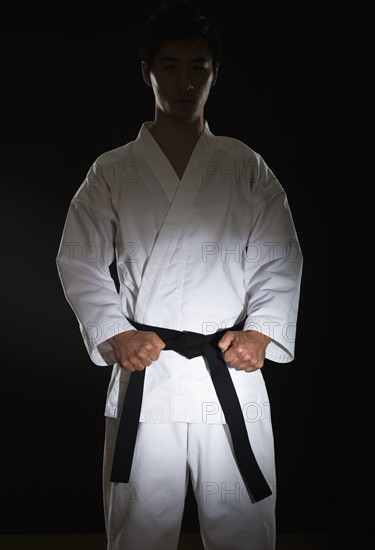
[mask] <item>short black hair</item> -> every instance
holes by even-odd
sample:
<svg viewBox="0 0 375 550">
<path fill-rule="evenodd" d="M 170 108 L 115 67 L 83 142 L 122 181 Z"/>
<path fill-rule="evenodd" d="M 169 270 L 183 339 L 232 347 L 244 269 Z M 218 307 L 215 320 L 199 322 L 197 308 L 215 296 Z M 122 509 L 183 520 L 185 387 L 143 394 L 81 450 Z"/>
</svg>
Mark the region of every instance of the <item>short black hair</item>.
<svg viewBox="0 0 375 550">
<path fill-rule="evenodd" d="M 139 37 L 139 53 L 141 60 L 146 62 L 150 66 L 158 53 L 162 44 L 168 41 L 173 40 L 189 41 L 200 39 L 207 43 L 214 67 L 218 65 L 221 55 L 221 44 L 218 20 L 215 17 L 212 10 L 197 0 L 165 0 L 160 7 L 150 14 L 141 31 Z"/>
</svg>

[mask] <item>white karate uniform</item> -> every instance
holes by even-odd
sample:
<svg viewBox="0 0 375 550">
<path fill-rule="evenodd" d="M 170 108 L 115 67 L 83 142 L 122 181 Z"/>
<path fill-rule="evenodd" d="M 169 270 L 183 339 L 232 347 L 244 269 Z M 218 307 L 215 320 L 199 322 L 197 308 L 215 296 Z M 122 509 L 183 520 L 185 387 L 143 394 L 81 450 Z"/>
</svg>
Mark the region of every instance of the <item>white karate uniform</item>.
<svg viewBox="0 0 375 550">
<path fill-rule="evenodd" d="M 182 462 L 175 466 L 182 476 L 181 487 L 186 485 L 186 464 L 195 469 L 195 489 L 206 548 L 218 548 L 211 540 L 213 530 L 225 537 L 221 514 L 229 514 L 243 536 L 221 548 L 274 548 L 274 497 L 255 504 L 243 498 L 235 505 L 222 498 L 200 505 L 202 488 L 228 486 L 241 482 L 230 449 L 225 422 L 204 358 L 187 359 L 172 351 L 162 351 L 159 359 L 147 368 L 136 451 L 130 482 L 145 487 L 141 504 L 126 503 L 122 497 L 115 503 L 116 484 L 109 484 L 108 470 L 120 413 L 130 374 L 117 365 L 107 339 L 117 333 L 132 328 L 131 320 L 151 325 L 206 334 L 232 326 L 247 316 L 244 330 L 253 328 L 272 337 L 266 353 L 268 359 L 281 363 L 293 360 L 302 266 L 302 254 L 284 189 L 260 155 L 243 143 L 233 138 L 214 136 L 205 120 L 204 132 L 199 137 L 181 181 L 148 129 L 149 123 L 143 123 L 137 139 L 102 155 L 95 161 L 70 205 L 57 258 L 58 269 L 65 294 L 76 316 L 90 357 L 96 365 L 114 365 L 105 408 L 107 423 L 104 472 L 105 508 L 110 550 L 125 548 L 174 548 L 178 521 L 168 541 L 157 538 L 166 525 L 158 516 L 158 505 L 150 505 L 150 493 L 181 517 L 183 504 L 174 502 L 173 493 L 157 492 L 164 478 L 173 478 L 171 465 L 179 455 Z M 275 494 L 275 475 L 270 407 L 261 370 L 250 373 L 229 369 L 244 415 L 252 446 L 260 467 Z M 118 292 L 108 269 L 115 259 L 120 287 Z M 143 463 L 151 457 L 158 462 L 158 475 Z M 244 507 L 244 521 L 237 524 L 233 509 Z M 162 441 L 160 459 L 147 451 Z M 137 529 L 142 517 L 149 517 L 149 528 Z M 226 446 L 227 453 L 217 447 L 219 440 Z M 180 439 L 185 442 L 178 452 L 176 442 Z M 265 526 L 263 530 L 253 528 L 260 523 Z M 166 438 L 170 429 L 170 448 Z"/>
</svg>

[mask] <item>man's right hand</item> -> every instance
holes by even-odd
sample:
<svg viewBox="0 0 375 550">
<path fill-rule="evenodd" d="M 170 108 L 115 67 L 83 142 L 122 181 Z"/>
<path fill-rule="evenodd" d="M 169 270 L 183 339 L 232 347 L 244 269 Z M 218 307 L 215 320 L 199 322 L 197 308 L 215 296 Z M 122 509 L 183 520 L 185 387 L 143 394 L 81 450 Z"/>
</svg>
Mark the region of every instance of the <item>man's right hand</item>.
<svg viewBox="0 0 375 550">
<path fill-rule="evenodd" d="M 129 330 L 120 333 L 112 337 L 107 340 L 113 348 L 115 357 L 118 364 L 123 368 L 129 372 L 140 371 L 146 367 L 151 365 L 153 361 L 157 360 L 161 352 L 165 346 L 165 344 L 156 333 L 145 331 Z"/>
</svg>

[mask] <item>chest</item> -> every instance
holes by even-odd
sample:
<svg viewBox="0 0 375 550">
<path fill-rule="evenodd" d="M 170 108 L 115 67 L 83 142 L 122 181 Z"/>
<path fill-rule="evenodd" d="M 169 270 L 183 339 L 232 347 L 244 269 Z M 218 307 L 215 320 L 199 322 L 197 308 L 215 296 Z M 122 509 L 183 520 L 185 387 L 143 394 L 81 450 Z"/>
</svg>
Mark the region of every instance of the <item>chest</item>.
<svg viewBox="0 0 375 550">
<path fill-rule="evenodd" d="M 170 152 L 166 153 L 166 156 L 173 169 L 177 175 L 180 180 L 181 180 L 184 174 L 190 159 L 191 155 L 191 151 L 180 151 L 176 152 Z"/>
</svg>

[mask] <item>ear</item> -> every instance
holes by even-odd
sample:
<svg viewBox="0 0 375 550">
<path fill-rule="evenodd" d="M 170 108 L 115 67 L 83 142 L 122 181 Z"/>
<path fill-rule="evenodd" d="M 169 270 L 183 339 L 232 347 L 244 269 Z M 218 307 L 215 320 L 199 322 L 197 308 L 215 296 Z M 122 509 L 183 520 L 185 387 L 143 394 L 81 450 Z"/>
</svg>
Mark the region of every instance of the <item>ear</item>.
<svg viewBox="0 0 375 550">
<path fill-rule="evenodd" d="M 211 86 L 212 87 L 216 84 L 218 76 L 219 67 L 219 63 L 218 62 L 214 68 L 213 73 L 213 77 L 212 81 Z"/>
<path fill-rule="evenodd" d="M 141 66 L 141 70 L 143 79 L 148 86 L 151 87 L 152 87 L 150 75 L 150 67 L 146 62 L 142 61 Z"/>
</svg>

